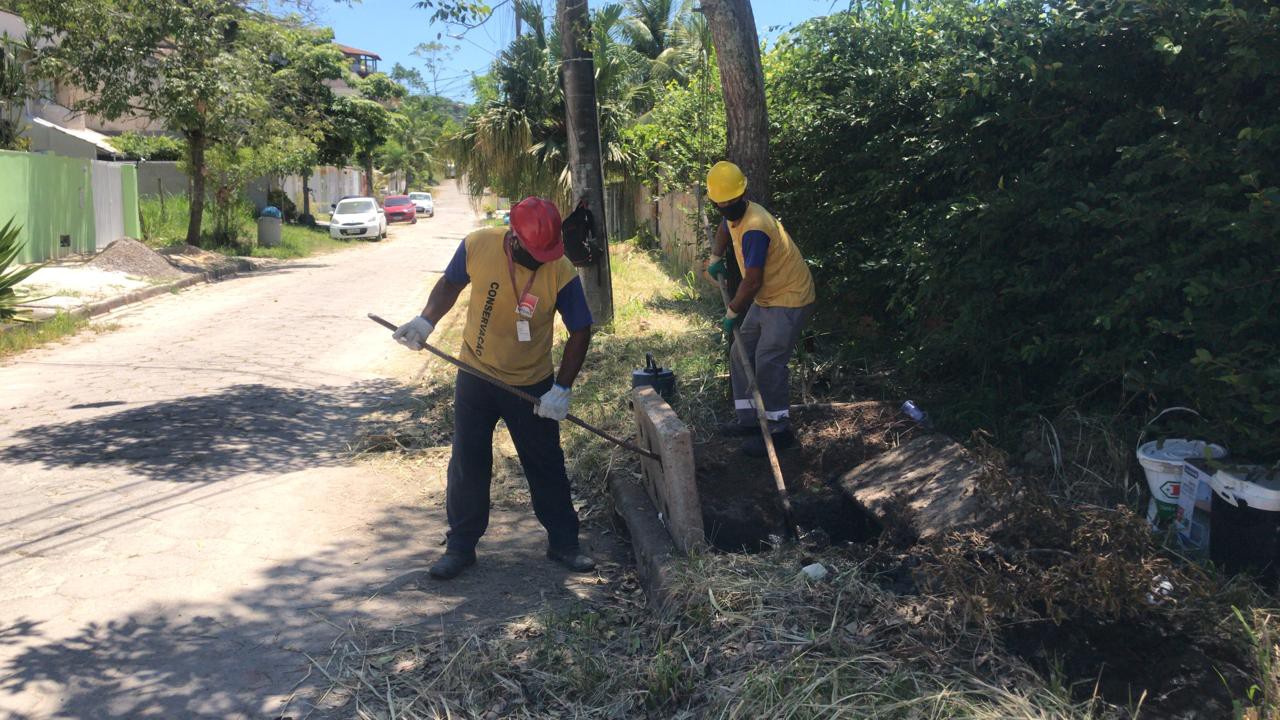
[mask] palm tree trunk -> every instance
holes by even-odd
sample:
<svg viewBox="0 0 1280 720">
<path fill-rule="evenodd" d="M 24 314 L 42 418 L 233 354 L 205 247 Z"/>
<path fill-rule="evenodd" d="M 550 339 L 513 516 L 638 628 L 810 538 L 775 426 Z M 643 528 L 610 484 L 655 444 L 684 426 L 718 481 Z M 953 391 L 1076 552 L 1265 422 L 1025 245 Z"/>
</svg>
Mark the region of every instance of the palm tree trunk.
<svg viewBox="0 0 1280 720">
<path fill-rule="evenodd" d="M 613 305 L 610 262 L 607 242 L 603 173 L 593 59 L 585 44 L 590 39 L 588 0 L 558 0 L 557 11 L 562 47 L 562 71 L 568 144 L 568 157 L 574 204 L 585 200 L 595 219 L 594 233 L 603 251 L 599 263 L 593 267 L 581 268 L 579 272 L 595 324 L 605 325 L 613 319 Z"/>
<path fill-rule="evenodd" d="M 758 37 L 750 0 L 703 0 L 702 5 L 716 50 L 726 111 L 727 131 L 727 158 L 741 167 L 749 180 L 748 196 L 757 202 L 768 205 L 770 198 L 768 140 L 768 120 Z"/>
<path fill-rule="evenodd" d="M 412 184 L 413 172 L 411 167 L 406 167 L 404 175 L 404 189 L 405 193 L 408 193 Z"/>
<path fill-rule="evenodd" d="M 374 197 L 374 180 L 373 157 L 372 152 L 366 152 L 362 158 L 363 168 L 365 175 L 365 186 L 366 196 L 370 197 Z"/>
</svg>

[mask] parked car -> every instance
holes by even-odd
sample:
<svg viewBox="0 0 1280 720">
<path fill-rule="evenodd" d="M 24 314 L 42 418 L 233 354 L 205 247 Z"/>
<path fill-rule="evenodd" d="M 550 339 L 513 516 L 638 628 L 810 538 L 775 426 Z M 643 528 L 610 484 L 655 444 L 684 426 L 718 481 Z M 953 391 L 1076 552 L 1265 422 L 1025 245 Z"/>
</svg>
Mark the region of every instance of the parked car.
<svg viewBox="0 0 1280 720">
<path fill-rule="evenodd" d="M 330 223 L 330 237 L 338 239 L 370 238 L 377 240 L 387 237 L 387 221 L 384 211 L 372 197 L 354 197 L 341 200 L 335 204 Z"/>
<path fill-rule="evenodd" d="M 417 221 L 417 212 L 413 201 L 406 195 L 392 195 L 385 198 L 383 202 L 383 208 L 387 222 L 398 221 L 407 221 L 414 225 Z"/>
<path fill-rule="evenodd" d="M 407 195 L 413 202 L 419 215 L 424 215 L 430 218 L 434 216 L 434 207 L 432 193 L 424 192 L 411 192 Z"/>
</svg>

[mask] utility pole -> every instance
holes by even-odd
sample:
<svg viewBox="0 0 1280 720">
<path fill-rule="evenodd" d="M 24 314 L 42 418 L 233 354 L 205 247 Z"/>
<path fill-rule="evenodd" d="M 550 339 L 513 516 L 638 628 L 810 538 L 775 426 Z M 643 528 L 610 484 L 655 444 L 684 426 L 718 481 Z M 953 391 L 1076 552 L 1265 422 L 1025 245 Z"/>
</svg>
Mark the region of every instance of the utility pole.
<svg viewBox="0 0 1280 720">
<path fill-rule="evenodd" d="M 602 326 L 613 319 L 613 304 L 601 151 L 593 58 L 586 46 L 590 36 L 588 0 L 557 0 L 557 14 L 562 46 L 562 79 L 565 107 L 573 207 L 585 201 L 595 221 L 593 233 L 602 251 L 598 265 L 578 269 L 595 323 Z"/>
</svg>

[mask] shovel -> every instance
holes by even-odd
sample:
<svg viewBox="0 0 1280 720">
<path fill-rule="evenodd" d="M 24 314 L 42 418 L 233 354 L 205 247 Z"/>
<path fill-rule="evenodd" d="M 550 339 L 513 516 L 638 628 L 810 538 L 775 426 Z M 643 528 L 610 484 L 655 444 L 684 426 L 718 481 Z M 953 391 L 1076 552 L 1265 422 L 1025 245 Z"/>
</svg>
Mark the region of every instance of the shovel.
<svg viewBox="0 0 1280 720">
<path fill-rule="evenodd" d="M 764 445 L 783 510 L 786 530 L 794 540 L 801 540 L 802 534 L 795 521 L 792 506 L 770 431 L 764 404 L 758 388 L 756 376 L 740 340 L 739 333 L 735 325 L 733 332 L 733 350 L 737 353 L 747 377 L 757 418 L 763 439 Z M 729 307 L 731 300 L 723 278 L 718 284 L 725 307 Z"/>
<path fill-rule="evenodd" d="M 423 348 L 461 370 L 532 404 L 536 407 L 540 403 L 538 398 L 470 366 L 429 344 L 424 343 Z M 565 419 L 618 446 L 661 463 L 661 457 L 630 442 L 614 436 L 589 424 L 572 414 L 568 414 Z M 397 326 L 375 314 L 369 312 L 368 317 L 377 323 L 393 331 L 398 330 Z"/>
</svg>

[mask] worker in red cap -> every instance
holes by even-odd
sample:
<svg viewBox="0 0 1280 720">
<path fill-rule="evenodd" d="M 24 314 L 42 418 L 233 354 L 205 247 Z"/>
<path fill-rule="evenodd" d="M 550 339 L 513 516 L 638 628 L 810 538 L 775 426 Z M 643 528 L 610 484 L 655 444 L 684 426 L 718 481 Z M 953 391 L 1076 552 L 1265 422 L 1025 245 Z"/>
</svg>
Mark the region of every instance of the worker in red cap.
<svg viewBox="0 0 1280 720">
<path fill-rule="evenodd" d="M 541 399 L 535 406 L 469 374 L 458 372 L 455 383 L 455 428 L 447 478 L 446 505 L 449 527 L 446 551 L 429 570 L 434 578 L 451 579 L 476 562 L 476 546 L 488 526 L 493 434 L 498 419 L 505 420 L 529 485 L 535 515 L 548 532 L 548 558 L 576 572 L 593 570 L 594 562 L 579 549 L 579 520 L 573 506 L 558 425 L 568 415 L 572 386 L 588 351 L 592 320 L 580 279 L 564 254 L 560 215 L 553 202 L 530 196 L 510 210 L 510 231 L 500 227 L 475 230 L 464 239 L 432 291 L 422 313 L 397 329 L 394 338 L 412 349 L 420 349 L 465 288 L 471 286 L 461 359 L 472 367 Z M 553 378 L 552 348 L 554 316 L 558 312 L 569 333 L 559 369 Z"/>
</svg>

